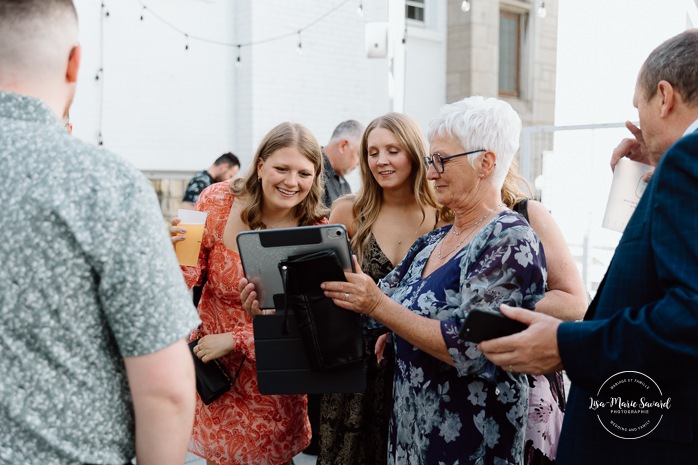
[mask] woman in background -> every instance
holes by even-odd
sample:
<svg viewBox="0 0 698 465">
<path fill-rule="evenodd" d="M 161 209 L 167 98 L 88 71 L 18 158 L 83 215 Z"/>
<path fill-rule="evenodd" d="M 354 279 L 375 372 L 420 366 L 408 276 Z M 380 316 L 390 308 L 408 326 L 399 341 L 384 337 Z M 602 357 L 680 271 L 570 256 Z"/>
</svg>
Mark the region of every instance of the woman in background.
<svg viewBox="0 0 698 465">
<path fill-rule="evenodd" d="M 582 319 L 588 305 L 588 297 L 583 281 L 562 233 L 548 210 L 539 202 L 529 199 L 522 189 L 524 185 L 531 190 L 527 183 L 517 172 L 516 163 L 513 163 L 506 177 L 502 191 L 502 200 L 508 207 L 524 216 L 539 237 L 545 251 L 548 274 L 545 296 L 535 306 L 536 311 L 548 314 L 567 321 Z M 525 438 L 524 463 L 528 465 L 550 465 L 555 463 L 557 442 L 561 428 L 565 406 L 565 393 L 562 372 L 557 372 L 549 375 L 527 375 L 530 387 L 529 400 L 528 419 Z"/>
<path fill-rule="evenodd" d="M 367 127 L 363 135 L 360 148 L 361 190 L 357 195 L 344 196 L 334 203 L 329 223 L 341 223 L 347 228 L 353 250 L 362 269 L 376 282 L 388 273 L 400 262 L 411 245 L 417 238 L 443 224 L 443 219 L 428 181 L 423 160 L 427 153 L 422 133 L 416 123 L 403 114 L 389 113 L 373 120 Z M 325 394 L 321 399 L 320 446 L 318 465 L 342 465 L 350 463 L 360 465 L 378 465 L 386 463 L 388 426 L 392 405 L 392 378 L 394 374 L 394 354 L 390 344 L 380 363 L 375 356 L 368 356 L 366 361 L 367 387 L 363 393 L 351 394 Z M 372 355 L 381 330 L 366 332 L 366 351 Z"/>
<path fill-rule="evenodd" d="M 303 126 L 293 123 L 281 123 L 267 134 L 258 149 L 246 178 L 214 184 L 203 191 L 194 209 L 208 212 L 198 265 L 194 267 L 182 267 L 187 284 L 192 287 L 205 281 L 198 309 L 202 323 L 195 355 L 205 362 L 218 359 L 231 374 L 236 372 L 242 361 L 241 369 L 233 388 L 209 405 L 205 405 L 198 396 L 190 452 L 207 459 L 207 464 L 274 465 L 287 464 L 309 444 L 311 434 L 307 416 L 307 396 L 295 395 L 269 396 L 260 394 L 258 390 L 252 320 L 242 306 L 238 286 L 244 276 L 236 241 L 237 233 L 246 230 L 291 227 L 326 223 L 326 211 L 322 206 L 322 151 L 314 136 Z"/>
</svg>

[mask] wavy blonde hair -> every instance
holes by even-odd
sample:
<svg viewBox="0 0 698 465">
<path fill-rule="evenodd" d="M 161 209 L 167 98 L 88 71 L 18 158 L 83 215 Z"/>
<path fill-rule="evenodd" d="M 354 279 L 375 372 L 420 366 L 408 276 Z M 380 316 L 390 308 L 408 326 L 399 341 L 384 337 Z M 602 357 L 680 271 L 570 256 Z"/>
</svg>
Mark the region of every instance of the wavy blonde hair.
<svg viewBox="0 0 698 465">
<path fill-rule="evenodd" d="M 504 180 L 504 181 L 501 191 L 502 200 L 510 210 L 516 204 L 525 199 L 529 199 L 533 198 L 533 189 L 530 183 L 518 173 L 518 162 L 516 158 L 514 158 Z"/>
<path fill-rule="evenodd" d="M 410 179 L 413 195 L 422 212 L 422 223 L 426 218 L 425 208 L 430 207 L 439 209 L 432 187 L 426 177 L 426 170 L 423 160 L 427 153 L 426 145 L 420 129 L 414 121 L 405 115 L 399 113 L 391 112 L 374 119 L 366 128 L 360 141 L 360 168 L 362 184 L 361 190 L 354 198 L 352 210 L 354 234 L 351 240 L 351 245 L 356 254 L 360 265 L 363 266 L 363 257 L 368 245 L 372 226 L 377 220 L 383 201 L 383 190 L 371 173 L 368 163 L 368 137 L 375 128 L 383 128 L 391 132 L 395 137 L 400 148 L 406 152 L 411 162 L 411 170 Z"/>
<path fill-rule="evenodd" d="M 248 205 L 241 212 L 241 220 L 252 229 L 261 229 L 266 227 L 262 220 L 262 206 L 263 194 L 262 185 L 258 176 L 258 166 L 260 161 L 265 161 L 274 153 L 280 149 L 290 147 L 296 148 L 306 158 L 312 163 L 315 173 L 312 185 L 306 197 L 294 207 L 294 217 L 298 219 L 301 226 L 310 225 L 320 222 L 327 215 L 327 209 L 322 205 L 323 179 L 323 161 L 321 147 L 311 132 L 301 124 L 289 122 L 284 122 L 271 129 L 263 139 L 257 150 L 246 177 L 232 180 L 230 184 L 230 190 L 233 195 L 249 199 Z"/>
</svg>

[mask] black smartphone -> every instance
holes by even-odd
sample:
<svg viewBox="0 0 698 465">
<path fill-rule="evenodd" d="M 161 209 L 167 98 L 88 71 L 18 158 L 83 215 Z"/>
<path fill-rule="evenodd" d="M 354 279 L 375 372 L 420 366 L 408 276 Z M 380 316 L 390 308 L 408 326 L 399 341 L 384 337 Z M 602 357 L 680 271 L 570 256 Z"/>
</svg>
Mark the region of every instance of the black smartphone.
<svg viewBox="0 0 698 465">
<path fill-rule="evenodd" d="M 525 330 L 528 326 L 525 324 L 509 318 L 498 312 L 474 309 L 469 312 L 459 333 L 462 338 L 470 342 L 476 343 L 509 335 Z"/>
</svg>

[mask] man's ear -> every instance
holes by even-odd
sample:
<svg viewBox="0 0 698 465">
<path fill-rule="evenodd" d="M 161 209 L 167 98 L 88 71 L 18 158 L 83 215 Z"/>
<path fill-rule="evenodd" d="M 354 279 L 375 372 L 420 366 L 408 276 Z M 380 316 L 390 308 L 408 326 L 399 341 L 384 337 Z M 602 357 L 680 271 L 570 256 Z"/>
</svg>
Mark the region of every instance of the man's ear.
<svg viewBox="0 0 698 465">
<path fill-rule="evenodd" d="M 660 117 L 667 118 L 677 103 L 677 100 L 680 96 L 669 82 L 662 80 L 657 84 L 657 94 L 660 101 Z"/>
<path fill-rule="evenodd" d="M 71 50 L 69 56 L 66 72 L 66 81 L 69 83 L 76 83 L 77 81 L 80 63 L 81 61 L 81 45 L 75 45 Z"/>
</svg>

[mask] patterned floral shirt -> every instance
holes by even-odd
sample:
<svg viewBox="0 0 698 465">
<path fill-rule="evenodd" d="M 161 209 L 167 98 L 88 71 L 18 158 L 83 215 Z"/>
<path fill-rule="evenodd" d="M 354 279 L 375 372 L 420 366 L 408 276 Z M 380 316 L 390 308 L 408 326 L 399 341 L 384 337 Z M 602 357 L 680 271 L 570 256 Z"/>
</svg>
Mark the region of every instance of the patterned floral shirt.
<svg viewBox="0 0 698 465">
<path fill-rule="evenodd" d="M 418 349 L 400 337 L 395 342 L 397 362 L 393 394 L 394 404 L 390 427 L 389 464 L 412 465 L 522 464 L 528 400 L 528 385 L 525 375 L 507 372 L 490 363 L 473 343 L 466 342 L 458 335 L 468 311 L 477 308 L 498 312 L 501 303 L 533 309 L 535 304 L 544 294 L 546 274 L 544 254 L 537 236 L 519 214 L 507 210 L 496 217 L 474 237 L 472 241 L 441 267 L 427 276 L 423 276 L 424 265 L 442 237 L 450 231 L 451 226 L 445 226 L 418 239 L 398 266 L 379 283 L 382 290 L 394 300 L 418 314 L 441 322 L 441 333 L 456 366 L 451 366 Z"/>
<path fill-rule="evenodd" d="M 199 322 L 177 264 L 154 191 L 143 174 L 109 152 L 91 146 L 69 135 L 53 112 L 39 100 L 0 91 L 0 169 L 10 188 L 0 190 L 0 203 L 3 207 L 5 239 L 0 244 L 0 361 L 0 463 L 41 465 L 86 463 L 125 464 L 135 456 L 133 409 L 123 359 L 153 353 L 188 335 Z"/>
<path fill-rule="evenodd" d="M 204 170 L 192 177 L 185 190 L 183 197 L 184 202 L 196 203 L 201 192 L 215 181 L 213 177 L 205 170 Z"/>
</svg>

